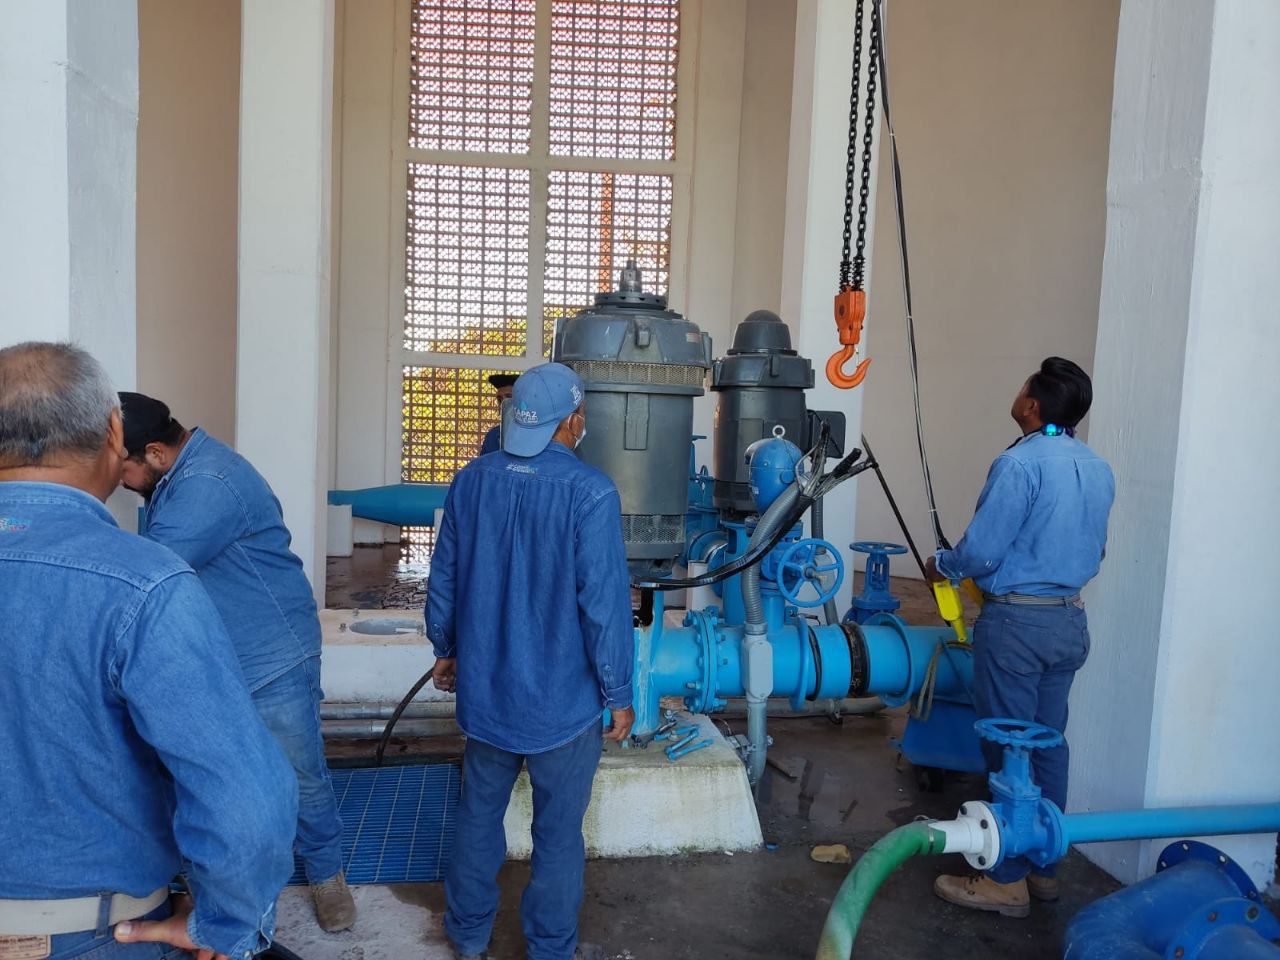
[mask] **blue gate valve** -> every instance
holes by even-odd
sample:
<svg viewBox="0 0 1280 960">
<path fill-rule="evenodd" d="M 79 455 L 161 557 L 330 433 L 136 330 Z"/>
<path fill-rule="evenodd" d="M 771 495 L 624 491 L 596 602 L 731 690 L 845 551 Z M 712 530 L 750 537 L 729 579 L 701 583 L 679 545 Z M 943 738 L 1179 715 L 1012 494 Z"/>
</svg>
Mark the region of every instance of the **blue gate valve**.
<svg viewBox="0 0 1280 960">
<path fill-rule="evenodd" d="M 779 591 L 785 599 L 798 607 L 819 607 L 835 597 L 843 583 L 844 575 L 844 562 L 834 545 L 825 540 L 814 538 L 806 538 L 796 541 L 783 551 L 776 564 L 774 575 Z M 820 553 L 825 553 L 831 559 L 826 562 L 819 561 Z M 835 573 L 830 583 L 824 583 L 826 575 Z M 812 595 L 807 595 L 803 592 L 807 586 L 812 587 Z"/>
<path fill-rule="evenodd" d="M 853 551 L 868 555 L 862 592 L 853 598 L 851 607 L 844 620 L 862 624 L 878 613 L 894 613 L 901 607 L 900 601 L 890 590 L 890 556 L 907 554 L 907 547 L 893 543 L 869 541 L 858 541 L 849 545 Z"/>
<path fill-rule="evenodd" d="M 1025 857 L 1038 866 L 1046 866 L 1063 858 L 1068 847 L 1062 812 L 1053 802 L 1043 797 L 1041 789 L 1033 782 L 1031 770 L 1031 751 L 1056 748 L 1065 742 L 1062 733 L 1041 724 L 1011 719 L 984 719 L 976 722 L 975 729 L 982 739 L 1004 746 L 1003 768 L 988 777 L 992 800 L 990 811 L 999 823 L 999 847 L 989 863 L 974 864 L 987 871 L 1007 859 Z"/>
</svg>

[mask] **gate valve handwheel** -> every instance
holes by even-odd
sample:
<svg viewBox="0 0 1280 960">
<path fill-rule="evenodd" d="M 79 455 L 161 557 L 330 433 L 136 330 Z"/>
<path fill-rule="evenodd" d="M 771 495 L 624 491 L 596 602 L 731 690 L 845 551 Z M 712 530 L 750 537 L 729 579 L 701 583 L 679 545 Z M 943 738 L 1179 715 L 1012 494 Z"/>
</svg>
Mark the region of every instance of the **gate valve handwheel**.
<svg viewBox="0 0 1280 960">
<path fill-rule="evenodd" d="M 864 541 L 858 541 L 851 544 L 851 549 L 856 552 L 868 554 L 881 553 L 885 555 L 902 555 L 908 553 L 908 547 L 888 542 Z"/>
<path fill-rule="evenodd" d="M 798 607 L 819 607 L 835 597 L 842 585 L 844 574 L 843 559 L 832 544 L 822 539 L 806 538 L 794 543 L 786 549 L 779 559 L 776 570 L 776 583 L 782 596 Z M 799 595 L 806 585 L 813 586 L 816 597 L 802 599 Z M 823 575 L 834 572 L 836 576 L 829 586 L 823 586 Z M 833 559 L 826 563 L 819 563 L 817 559 L 819 552 L 824 552 Z"/>
<path fill-rule="evenodd" d="M 861 384 L 866 375 L 870 360 L 865 358 L 857 366 L 852 374 L 846 374 L 842 369 L 855 355 L 860 340 L 866 309 L 866 291 L 845 287 L 835 296 L 834 310 L 839 342 L 844 346 L 829 358 L 826 367 L 827 380 L 840 389 L 851 389 Z"/>
<path fill-rule="evenodd" d="M 979 737 L 1004 746 L 1029 750 L 1048 749 L 1061 745 L 1064 741 L 1063 735 L 1054 729 L 1039 723 L 1010 719 L 983 719 L 974 724 Z"/>
</svg>

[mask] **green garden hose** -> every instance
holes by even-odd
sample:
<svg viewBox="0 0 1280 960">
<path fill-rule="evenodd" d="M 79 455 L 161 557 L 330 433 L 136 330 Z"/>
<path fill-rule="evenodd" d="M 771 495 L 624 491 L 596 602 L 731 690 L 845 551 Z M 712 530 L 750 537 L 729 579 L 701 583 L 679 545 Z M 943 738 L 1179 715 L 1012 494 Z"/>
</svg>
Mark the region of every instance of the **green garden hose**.
<svg viewBox="0 0 1280 960">
<path fill-rule="evenodd" d="M 876 842 L 857 862 L 840 887 L 825 922 L 815 960 L 849 960 L 857 933 L 865 913 L 878 889 L 893 871 L 909 858 L 920 855 L 942 854 L 945 844 L 945 835 L 923 822 L 915 822 L 895 829 Z"/>
</svg>

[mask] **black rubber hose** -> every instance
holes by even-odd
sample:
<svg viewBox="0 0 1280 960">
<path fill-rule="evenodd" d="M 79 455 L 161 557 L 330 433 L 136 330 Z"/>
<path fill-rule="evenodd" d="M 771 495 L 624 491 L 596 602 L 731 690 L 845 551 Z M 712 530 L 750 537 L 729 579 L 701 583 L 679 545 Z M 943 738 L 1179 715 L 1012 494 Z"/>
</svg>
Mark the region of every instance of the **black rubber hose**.
<svg viewBox="0 0 1280 960">
<path fill-rule="evenodd" d="M 396 724 L 413 699 L 433 676 L 435 668 L 433 664 L 410 689 L 386 723 L 378 744 L 375 755 L 375 766 L 382 766 L 384 754 Z"/>
</svg>

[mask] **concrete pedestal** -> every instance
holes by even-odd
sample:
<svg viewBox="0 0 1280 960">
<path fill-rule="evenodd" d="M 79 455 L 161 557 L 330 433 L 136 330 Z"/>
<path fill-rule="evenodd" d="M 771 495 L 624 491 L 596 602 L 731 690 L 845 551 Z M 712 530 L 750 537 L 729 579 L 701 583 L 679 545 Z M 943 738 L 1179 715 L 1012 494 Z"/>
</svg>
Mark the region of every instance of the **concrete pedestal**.
<svg viewBox="0 0 1280 960">
<path fill-rule="evenodd" d="M 711 739 L 714 744 L 672 763 L 666 758 L 662 741 L 643 749 L 609 746 L 604 753 L 584 827 L 589 857 L 630 857 L 758 848 L 763 840 L 744 766 L 709 717 L 687 717 L 682 725 L 697 724 L 701 729 L 699 739 Z M 323 633 L 322 682 L 327 700 L 395 702 L 434 660 L 424 634 L 421 612 L 392 610 L 345 611 L 328 609 L 321 614 Z M 509 857 L 525 859 L 530 855 L 531 789 L 527 774 L 520 775 L 506 818 Z M 451 699 L 427 684 L 416 700 Z"/>
</svg>

